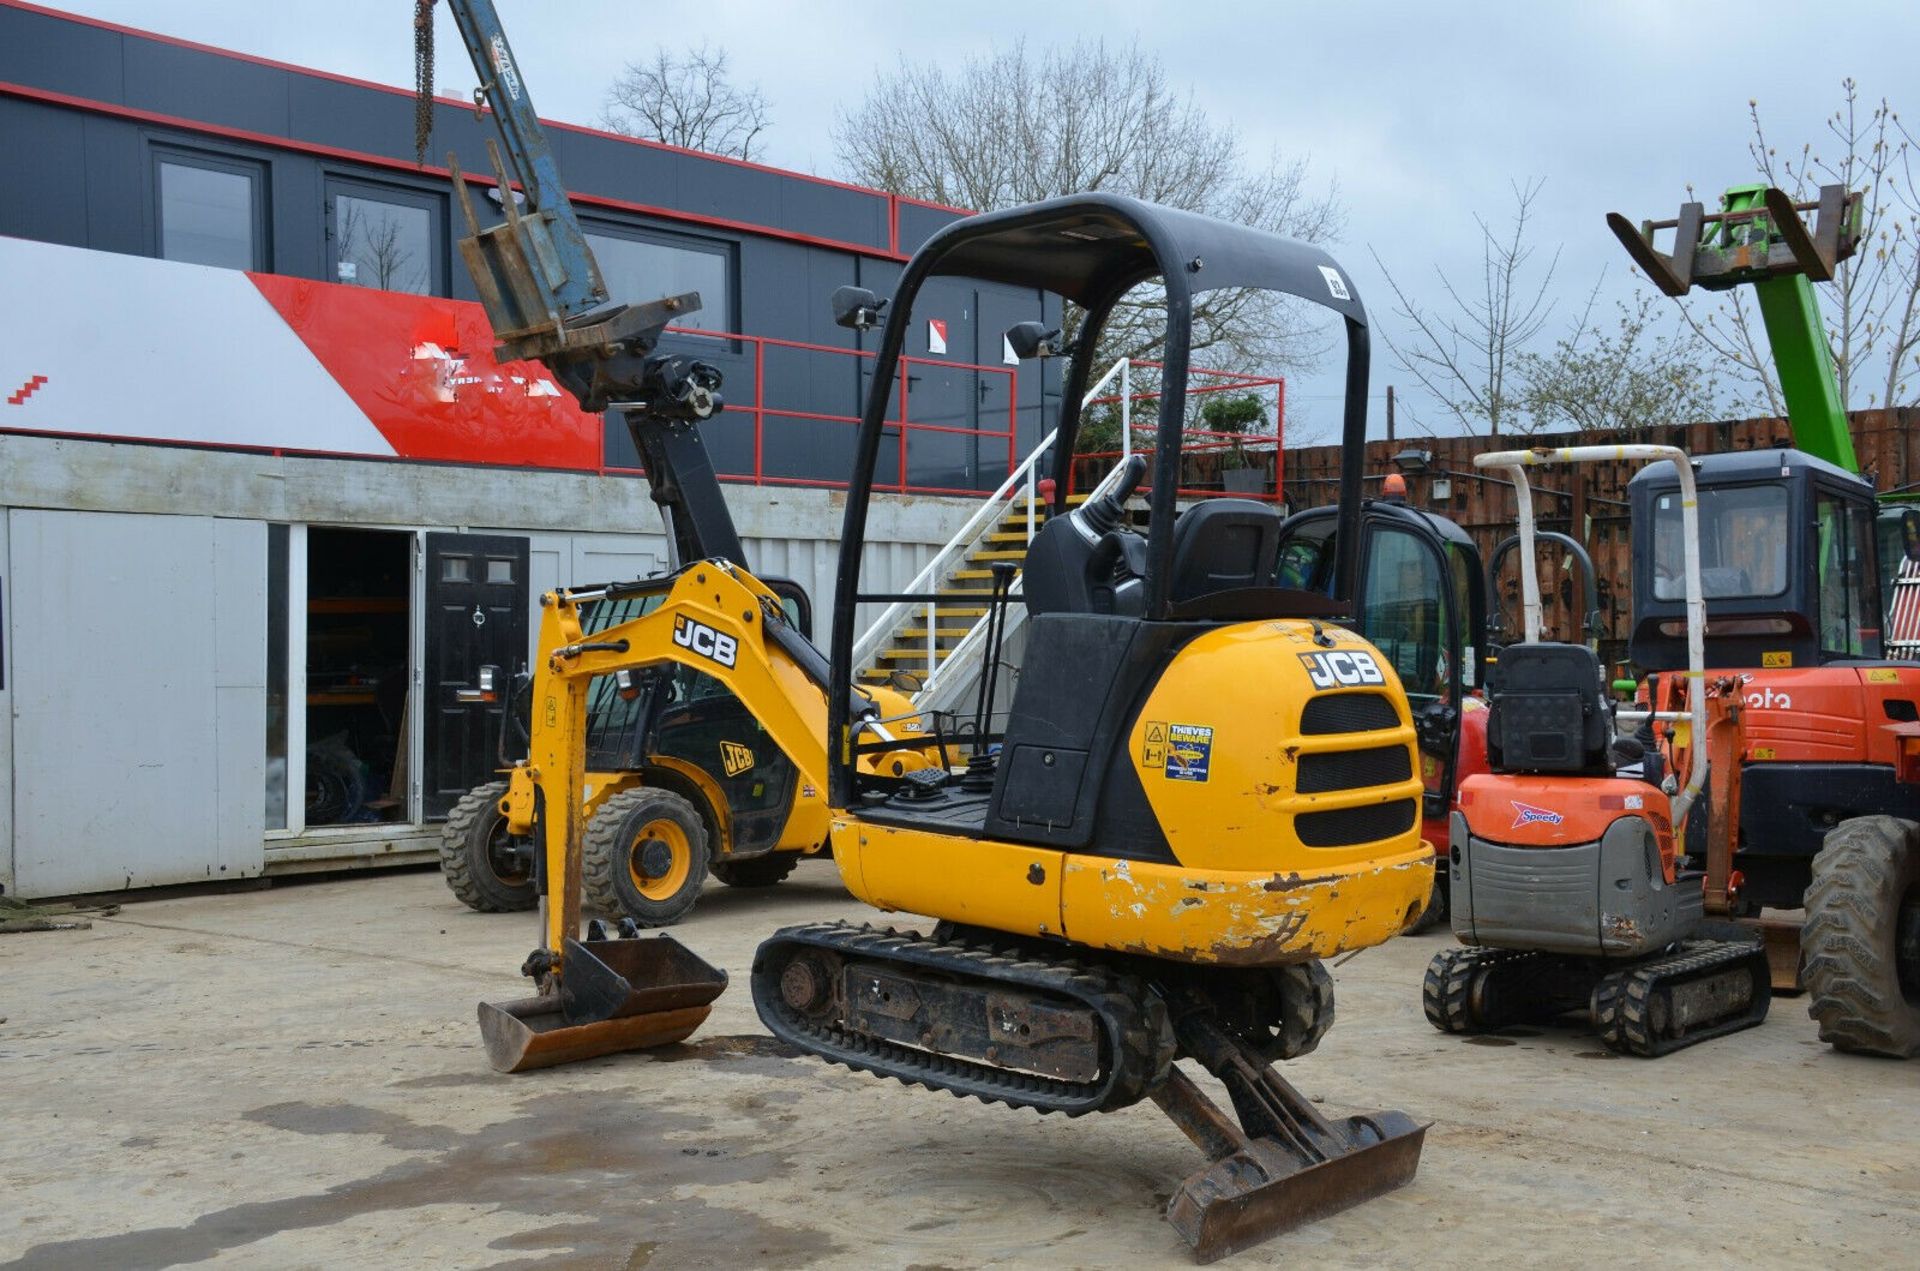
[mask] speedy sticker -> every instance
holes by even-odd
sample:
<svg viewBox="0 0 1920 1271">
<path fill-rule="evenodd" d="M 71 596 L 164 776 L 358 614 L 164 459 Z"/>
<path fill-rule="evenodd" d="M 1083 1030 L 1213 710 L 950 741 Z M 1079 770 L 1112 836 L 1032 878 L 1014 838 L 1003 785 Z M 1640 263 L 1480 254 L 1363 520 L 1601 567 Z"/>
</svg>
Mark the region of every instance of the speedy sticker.
<svg viewBox="0 0 1920 1271">
<path fill-rule="evenodd" d="M 1211 727 L 1169 723 L 1166 730 L 1167 738 L 1163 775 L 1168 779 L 1201 782 L 1208 781 L 1213 731 Z"/>
<path fill-rule="evenodd" d="M 1334 650 L 1298 654 L 1315 690 L 1383 684 L 1386 679 L 1372 653 L 1362 650 Z"/>
<path fill-rule="evenodd" d="M 1516 818 L 1511 828 L 1517 829 L 1527 825 L 1542 824 L 1557 826 L 1563 822 L 1563 815 L 1559 812 L 1516 801 L 1510 801 L 1516 813 Z"/>
</svg>

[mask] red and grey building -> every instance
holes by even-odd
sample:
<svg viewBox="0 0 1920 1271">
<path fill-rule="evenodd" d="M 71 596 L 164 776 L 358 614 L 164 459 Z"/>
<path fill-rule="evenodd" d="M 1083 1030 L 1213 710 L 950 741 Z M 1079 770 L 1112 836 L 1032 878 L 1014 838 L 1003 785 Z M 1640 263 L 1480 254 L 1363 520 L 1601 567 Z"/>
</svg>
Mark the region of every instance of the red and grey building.
<svg viewBox="0 0 1920 1271">
<path fill-rule="evenodd" d="M 424 858 L 448 804 L 492 768 L 492 740 L 452 695 L 479 664 L 525 662 L 532 600 L 544 588 L 661 571 L 668 549 L 624 428 L 581 412 L 536 365 L 495 363 L 488 326 L 458 259 L 448 172 L 414 162 L 411 92 L 0 0 L 0 146 L 9 174 L 0 217 L 0 880 L 7 895 L 45 896 Z M 809 176 L 556 124 L 552 139 L 615 300 L 698 289 L 706 308 L 670 339 L 723 368 L 729 411 L 705 432 L 755 566 L 829 592 L 857 402 L 871 366 L 860 336 L 832 325 L 825 298 L 843 283 L 887 291 L 912 248 L 959 212 Z M 880 478 L 900 491 L 883 514 L 874 583 L 904 582 L 1035 443 L 1057 382 L 1004 356 L 1005 327 L 1049 313 L 1040 294 L 953 280 L 910 338 L 898 447 Z M 492 126 L 461 100 L 436 103 L 434 149 L 478 161 Z M 490 181 L 473 181 L 480 207 L 498 205 Z"/>
</svg>

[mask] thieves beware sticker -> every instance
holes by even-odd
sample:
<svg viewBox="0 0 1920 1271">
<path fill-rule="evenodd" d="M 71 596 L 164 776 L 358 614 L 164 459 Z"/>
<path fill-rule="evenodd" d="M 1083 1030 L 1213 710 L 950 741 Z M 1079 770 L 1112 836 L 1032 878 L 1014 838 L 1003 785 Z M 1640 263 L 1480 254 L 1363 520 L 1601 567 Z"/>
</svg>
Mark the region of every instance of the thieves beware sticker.
<svg viewBox="0 0 1920 1271">
<path fill-rule="evenodd" d="M 1166 725 L 1166 745 L 1164 759 L 1164 774 L 1167 779 L 1200 782 L 1208 781 L 1213 733 L 1212 727 L 1180 724 Z"/>
</svg>

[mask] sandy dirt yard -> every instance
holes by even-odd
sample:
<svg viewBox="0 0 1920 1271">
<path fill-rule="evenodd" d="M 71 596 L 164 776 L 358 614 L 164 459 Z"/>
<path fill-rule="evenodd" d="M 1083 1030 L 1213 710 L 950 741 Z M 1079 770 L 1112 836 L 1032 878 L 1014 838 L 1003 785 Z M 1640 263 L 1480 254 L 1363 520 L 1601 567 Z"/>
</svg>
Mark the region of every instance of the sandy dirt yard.
<svg viewBox="0 0 1920 1271">
<path fill-rule="evenodd" d="M 474 1003 L 523 993 L 515 971 L 535 939 L 533 915 L 483 916 L 464 910 L 432 872 L 393 872 L 239 893 L 135 902 L 86 931 L 0 936 L 0 1260 L 32 1267 L 740 1267 L 1180 1266 L 1188 1261 L 1161 1208 L 1199 1156 L 1152 1104 L 1074 1121 L 988 1107 L 783 1055 L 761 1029 L 744 984 L 754 945 L 776 925 L 867 915 L 821 861 L 770 892 L 710 890 L 676 935 L 735 976 L 708 1023 L 686 1046 L 511 1077 L 491 1072 L 476 1038 Z M 1610 1057 L 1591 1036 L 1541 1029 L 1465 1041 L 1436 1034 L 1419 1011 L 1424 964 L 1450 936 L 1404 937 L 1337 967 L 1338 1021 L 1317 1053 L 1288 1065 L 1288 1076 L 1333 1111 L 1396 1107 L 1432 1124 L 1418 1178 L 1407 1188 L 1244 1253 L 1225 1265 L 1420 1266 L 1914 1266 L 1920 1259 L 1920 1066 L 1838 1055 L 1819 1043 L 1801 999 L 1779 999 L 1763 1027 L 1652 1062 Z"/>
</svg>

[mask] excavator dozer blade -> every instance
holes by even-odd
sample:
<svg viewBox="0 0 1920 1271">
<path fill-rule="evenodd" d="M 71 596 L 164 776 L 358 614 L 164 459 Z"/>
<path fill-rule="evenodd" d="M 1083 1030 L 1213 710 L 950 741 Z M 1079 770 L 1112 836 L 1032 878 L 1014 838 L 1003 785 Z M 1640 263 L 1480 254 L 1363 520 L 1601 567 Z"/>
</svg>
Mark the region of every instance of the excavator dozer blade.
<svg viewBox="0 0 1920 1271">
<path fill-rule="evenodd" d="M 1359 1119 L 1382 1138 L 1302 1168 L 1291 1156 L 1257 1140 L 1248 1151 L 1219 1160 L 1185 1180 L 1173 1196 L 1167 1211 L 1168 1221 L 1190 1245 L 1196 1263 L 1210 1263 L 1297 1227 L 1351 1207 L 1409 1183 L 1417 1171 L 1427 1127 L 1393 1111 Z"/>
<path fill-rule="evenodd" d="M 712 1003 L 728 985 L 727 975 L 669 936 L 565 942 L 561 966 L 560 991 L 501 1003 L 480 1003 L 477 1017 L 491 1066 L 509 1074 L 607 1055 L 674 1044 L 690 1036 L 709 1015 Z"/>
</svg>

